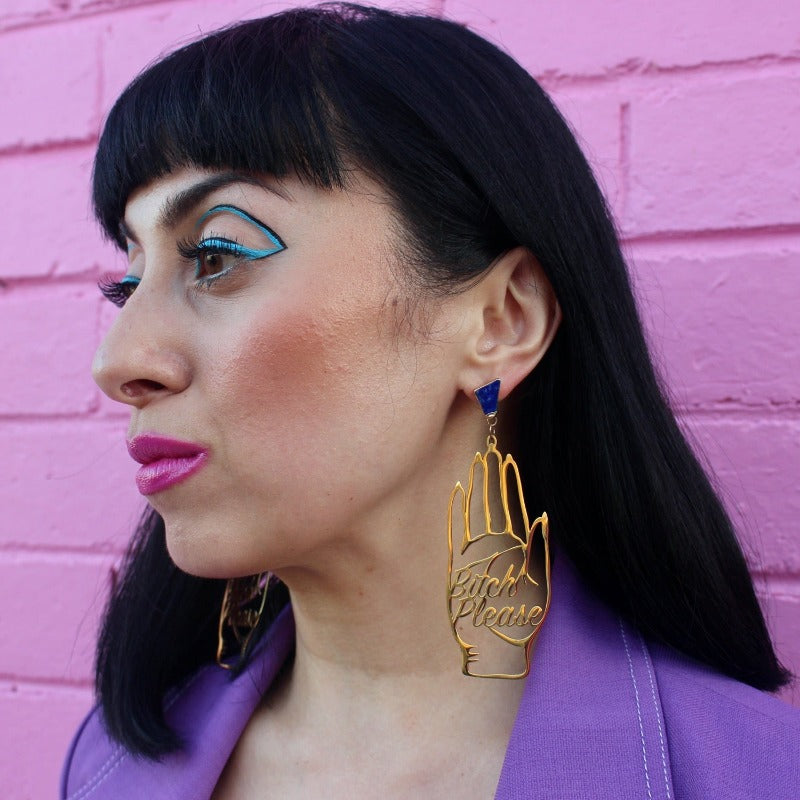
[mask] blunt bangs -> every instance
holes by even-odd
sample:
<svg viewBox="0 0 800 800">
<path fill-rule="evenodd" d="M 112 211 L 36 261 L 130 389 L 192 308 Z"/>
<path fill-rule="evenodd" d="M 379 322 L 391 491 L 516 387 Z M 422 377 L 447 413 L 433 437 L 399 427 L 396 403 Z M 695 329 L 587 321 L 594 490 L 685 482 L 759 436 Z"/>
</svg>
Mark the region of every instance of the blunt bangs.
<svg viewBox="0 0 800 800">
<path fill-rule="evenodd" d="M 129 195 L 138 188 L 183 166 L 238 170 L 282 177 L 292 172 L 316 185 L 327 188 L 344 185 L 342 160 L 334 133 L 334 121 L 317 73 L 324 39 L 320 34 L 321 15 L 297 11 L 255 21 L 238 23 L 185 46 L 146 69 L 127 88 L 111 109 L 99 142 L 93 171 L 93 201 L 95 214 L 105 234 L 125 248 L 119 229 Z"/>
</svg>

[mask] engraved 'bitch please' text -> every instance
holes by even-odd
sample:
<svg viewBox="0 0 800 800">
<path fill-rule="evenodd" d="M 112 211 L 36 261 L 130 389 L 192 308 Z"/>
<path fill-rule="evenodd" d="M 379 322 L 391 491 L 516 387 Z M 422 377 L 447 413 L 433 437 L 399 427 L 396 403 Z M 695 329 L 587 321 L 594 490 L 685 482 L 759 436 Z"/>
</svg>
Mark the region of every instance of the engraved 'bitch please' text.
<svg viewBox="0 0 800 800">
<path fill-rule="evenodd" d="M 474 626 L 535 626 L 539 623 L 544 612 L 540 605 L 534 605 L 529 608 L 524 604 L 502 603 L 515 597 L 523 583 L 530 583 L 529 578 L 524 573 L 514 577 L 515 566 L 510 565 L 502 578 L 490 575 L 485 571 L 476 573 L 468 566 L 462 567 L 455 572 L 450 591 L 451 624 L 455 624 L 457 620 L 470 617 Z"/>
</svg>

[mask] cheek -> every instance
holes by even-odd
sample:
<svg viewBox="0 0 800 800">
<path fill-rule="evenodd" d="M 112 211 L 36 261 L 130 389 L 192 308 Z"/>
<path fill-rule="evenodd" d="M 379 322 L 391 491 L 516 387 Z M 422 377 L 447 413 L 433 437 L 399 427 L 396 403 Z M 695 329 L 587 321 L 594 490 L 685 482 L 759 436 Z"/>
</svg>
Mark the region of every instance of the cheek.
<svg viewBox="0 0 800 800">
<path fill-rule="evenodd" d="M 269 445 L 272 457 L 280 459 L 291 472 L 290 462 L 302 462 L 307 468 L 318 450 L 331 451 L 358 434 L 358 423 L 378 396 L 387 392 L 388 350 L 380 333 L 377 307 L 368 304 L 358 307 L 341 297 L 306 296 L 302 302 L 277 302 L 263 306 L 241 323 L 225 354 L 218 362 L 226 366 L 215 371 L 213 394 L 219 401 L 218 418 L 223 420 L 225 438 L 232 437 L 239 452 L 229 454 L 239 458 L 243 446 L 260 463 L 265 455 L 253 451 L 259 446 Z"/>
</svg>

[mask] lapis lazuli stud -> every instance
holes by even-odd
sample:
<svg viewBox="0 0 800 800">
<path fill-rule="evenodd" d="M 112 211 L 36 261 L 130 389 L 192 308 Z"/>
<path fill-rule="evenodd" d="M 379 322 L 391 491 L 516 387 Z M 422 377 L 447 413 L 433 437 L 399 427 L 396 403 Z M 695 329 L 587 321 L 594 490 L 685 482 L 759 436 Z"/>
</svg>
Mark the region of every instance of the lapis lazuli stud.
<svg viewBox="0 0 800 800">
<path fill-rule="evenodd" d="M 497 380 L 475 389 L 474 392 L 478 400 L 485 415 L 495 414 L 497 411 L 499 391 L 501 382 L 499 378 Z"/>
</svg>

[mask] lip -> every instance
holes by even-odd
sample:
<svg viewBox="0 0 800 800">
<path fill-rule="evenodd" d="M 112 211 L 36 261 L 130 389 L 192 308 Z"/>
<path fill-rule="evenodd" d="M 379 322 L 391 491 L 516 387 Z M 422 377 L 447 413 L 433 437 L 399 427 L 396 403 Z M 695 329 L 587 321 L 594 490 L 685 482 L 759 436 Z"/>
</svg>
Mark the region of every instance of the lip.
<svg viewBox="0 0 800 800">
<path fill-rule="evenodd" d="M 142 465 L 136 476 L 137 487 L 142 495 L 149 495 L 162 491 L 185 480 L 202 468 L 208 458 L 208 450 L 201 445 L 152 434 L 140 434 L 127 442 L 128 450 L 131 457 Z"/>
</svg>

